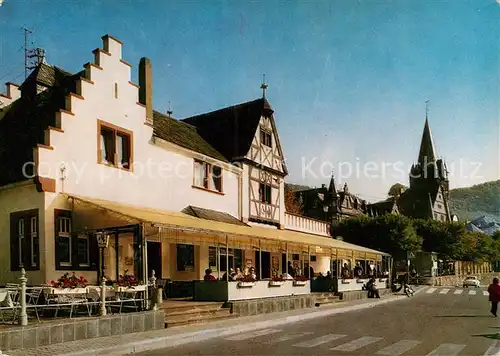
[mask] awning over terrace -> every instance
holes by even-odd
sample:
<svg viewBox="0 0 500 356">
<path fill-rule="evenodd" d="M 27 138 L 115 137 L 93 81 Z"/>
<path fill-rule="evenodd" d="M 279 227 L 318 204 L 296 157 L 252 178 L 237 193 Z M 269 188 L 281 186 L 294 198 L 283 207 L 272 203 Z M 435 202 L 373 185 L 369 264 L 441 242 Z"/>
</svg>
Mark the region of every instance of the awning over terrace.
<svg viewBox="0 0 500 356">
<path fill-rule="evenodd" d="M 103 200 L 64 194 L 76 204 L 83 204 L 106 210 L 131 220 L 148 224 L 159 229 L 161 237 L 176 243 L 190 243 L 194 240 L 207 243 L 216 243 L 221 246 L 228 245 L 235 248 L 260 249 L 272 252 L 284 252 L 321 254 L 343 258 L 363 258 L 377 260 L 384 256 L 389 256 L 389 254 L 331 238 L 288 230 L 273 229 L 239 225 L 198 218 L 179 212 L 164 211 L 143 207 L 134 206 Z"/>
</svg>

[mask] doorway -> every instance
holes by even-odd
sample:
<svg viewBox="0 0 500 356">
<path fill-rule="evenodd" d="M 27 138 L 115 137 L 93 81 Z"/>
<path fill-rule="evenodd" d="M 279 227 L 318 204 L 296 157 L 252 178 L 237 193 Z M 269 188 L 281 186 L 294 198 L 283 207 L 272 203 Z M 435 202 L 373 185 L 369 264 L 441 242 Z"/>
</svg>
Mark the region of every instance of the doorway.
<svg viewBox="0 0 500 356">
<path fill-rule="evenodd" d="M 162 279 L 162 263 L 161 243 L 157 242 L 147 241 L 147 258 L 148 272 L 148 276 L 152 277 L 152 270 L 154 270 L 156 279 Z"/>
</svg>

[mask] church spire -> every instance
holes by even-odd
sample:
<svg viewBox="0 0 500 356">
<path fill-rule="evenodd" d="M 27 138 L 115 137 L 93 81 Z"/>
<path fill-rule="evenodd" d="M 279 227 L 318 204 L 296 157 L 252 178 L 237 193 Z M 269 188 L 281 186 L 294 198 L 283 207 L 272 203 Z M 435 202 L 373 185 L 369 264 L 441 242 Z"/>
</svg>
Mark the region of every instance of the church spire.
<svg viewBox="0 0 500 356">
<path fill-rule="evenodd" d="M 426 166 L 427 164 L 435 162 L 437 158 L 436 156 L 436 152 L 432 136 L 428 119 L 428 99 L 426 102 L 426 117 L 425 124 L 423 132 L 422 137 L 419 154 L 418 161 L 422 166 Z"/>
<path fill-rule="evenodd" d="M 332 170 L 332 174 L 331 179 L 329 185 L 328 192 L 331 194 L 336 194 L 335 182 L 334 177 L 334 173 Z"/>
</svg>

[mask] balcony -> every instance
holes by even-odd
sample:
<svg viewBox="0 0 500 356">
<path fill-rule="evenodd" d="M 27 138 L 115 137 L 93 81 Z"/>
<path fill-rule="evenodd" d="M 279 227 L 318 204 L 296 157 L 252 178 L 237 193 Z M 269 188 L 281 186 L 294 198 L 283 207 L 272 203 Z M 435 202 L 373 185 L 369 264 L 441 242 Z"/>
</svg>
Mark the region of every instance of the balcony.
<svg viewBox="0 0 500 356">
<path fill-rule="evenodd" d="M 330 236 L 330 224 L 323 221 L 317 220 L 302 216 L 294 214 L 289 213 L 285 213 L 285 229 L 325 236 Z"/>
</svg>

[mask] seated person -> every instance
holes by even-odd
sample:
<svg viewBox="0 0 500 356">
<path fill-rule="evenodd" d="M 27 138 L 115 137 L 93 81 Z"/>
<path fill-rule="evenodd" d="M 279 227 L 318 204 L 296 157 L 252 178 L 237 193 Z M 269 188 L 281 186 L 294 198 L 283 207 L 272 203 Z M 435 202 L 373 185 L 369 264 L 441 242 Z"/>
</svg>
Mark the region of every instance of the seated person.
<svg viewBox="0 0 500 356">
<path fill-rule="evenodd" d="M 204 282 L 205 281 L 213 281 L 217 279 L 212 275 L 212 270 L 209 268 L 205 270 Z"/>
<path fill-rule="evenodd" d="M 250 266 L 249 271 L 248 275 L 252 277 L 253 279 L 257 279 L 257 277 L 255 273 L 255 269 L 254 267 L 251 267 Z"/>
<path fill-rule="evenodd" d="M 368 292 L 368 298 L 380 298 L 379 291 L 376 287 L 375 282 L 375 278 L 371 278 L 368 282 L 367 281 L 366 288 Z"/>
<path fill-rule="evenodd" d="M 244 275 L 243 274 L 240 268 L 238 267 L 237 266 L 235 274 L 231 276 L 233 280 L 238 280 L 242 278 L 243 278 Z"/>
</svg>

